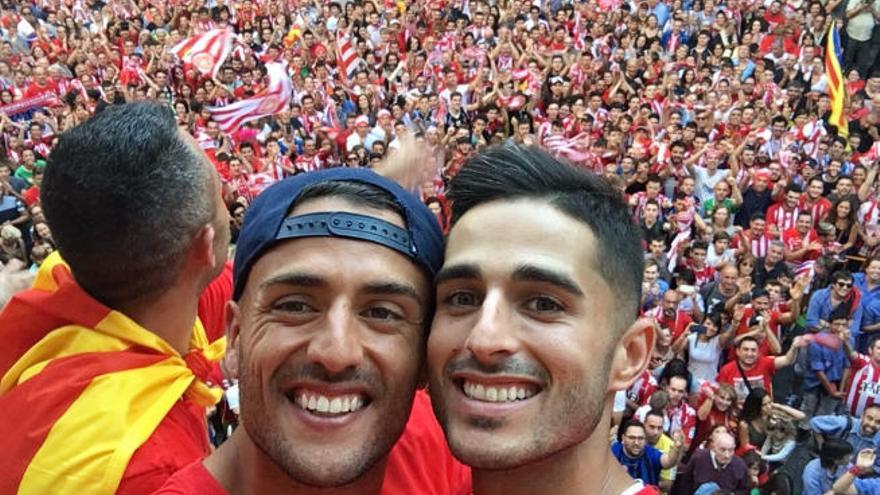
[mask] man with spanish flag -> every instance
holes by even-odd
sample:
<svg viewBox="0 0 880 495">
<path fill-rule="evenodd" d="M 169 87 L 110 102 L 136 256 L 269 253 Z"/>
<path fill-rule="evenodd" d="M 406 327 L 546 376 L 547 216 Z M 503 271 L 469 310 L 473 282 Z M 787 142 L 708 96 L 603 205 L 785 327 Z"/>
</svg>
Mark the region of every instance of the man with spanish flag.
<svg viewBox="0 0 880 495">
<path fill-rule="evenodd" d="M 0 455 L 0 493 L 144 494 L 155 490 L 175 471 L 209 453 L 204 411 L 221 396 L 204 382 L 212 361 L 221 357 L 225 340 L 210 345 L 196 316 L 199 295 L 224 267 L 229 237 L 227 212 L 222 204 L 218 177 L 194 140 L 178 129 L 171 110 L 154 102 L 114 106 L 62 135 L 47 165 L 42 191 L 43 207 L 63 259 L 55 254 L 44 262 L 32 288 L 14 297 L 0 314 L 0 405 L 7 419 L 0 423 L 0 437 L 6 441 Z"/>
</svg>

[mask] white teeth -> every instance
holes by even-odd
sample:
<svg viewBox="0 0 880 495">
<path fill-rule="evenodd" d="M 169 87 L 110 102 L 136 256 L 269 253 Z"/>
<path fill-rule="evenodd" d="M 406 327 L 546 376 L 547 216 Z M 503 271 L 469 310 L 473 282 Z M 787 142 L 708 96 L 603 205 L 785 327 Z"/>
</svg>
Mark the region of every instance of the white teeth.
<svg viewBox="0 0 880 495">
<path fill-rule="evenodd" d="M 354 412 L 364 407 L 364 400 L 358 395 L 350 395 L 333 397 L 329 397 L 321 395 L 315 395 L 303 392 L 299 392 L 295 398 L 294 403 L 301 408 L 307 410 L 327 414 L 336 415 Z"/>
<path fill-rule="evenodd" d="M 486 394 L 485 389 L 483 385 L 476 385 L 473 389 L 473 394 L 472 392 L 473 397 L 482 400 L 486 398 Z"/>
<path fill-rule="evenodd" d="M 486 391 L 486 399 L 489 401 L 494 402 L 498 400 L 498 391 L 499 390 L 494 387 L 489 387 Z M 506 396 L 505 399 L 506 401 Z"/>
<path fill-rule="evenodd" d="M 523 400 L 531 397 L 537 393 L 533 386 L 501 386 L 497 387 L 491 386 L 486 386 L 466 381 L 463 386 L 463 390 L 466 396 L 473 399 L 489 402 L 510 402 L 518 400 Z"/>
</svg>

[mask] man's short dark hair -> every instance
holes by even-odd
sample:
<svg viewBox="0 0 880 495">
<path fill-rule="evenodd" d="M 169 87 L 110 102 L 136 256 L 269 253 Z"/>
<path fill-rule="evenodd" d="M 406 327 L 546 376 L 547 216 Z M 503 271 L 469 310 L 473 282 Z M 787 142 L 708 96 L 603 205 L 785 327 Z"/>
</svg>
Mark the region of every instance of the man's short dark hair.
<svg viewBox="0 0 880 495">
<path fill-rule="evenodd" d="M 641 245 L 640 231 L 633 222 L 623 197 L 601 176 L 591 174 L 559 161 L 538 148 L 508 145 L 489 148 L 471 159 L 450 183 L 450 196 L 452 203 L 452 219 L 453 225 L 472 208 L 491 201 L 525 198 L 544 200 L 569 216 L 586 224 L 597 240 L 593 265 L 609 286 L 619 305 L 618 327 L 626 328 L 635 320 L 641 295 L 641 285 L 644 260 Z"/>
<path fill-rule="evenodd" d="M 853 446 L 844 440 L 834 437 L 830 437 L 825 439 L 819 451 L 819 457 L 821 466 L 826 469 L 831 469 L 835 468 L 839 460 L 852 454 L 853 450 Z"/>
<path fill-rule="evenodd" d="M 193 235 L 213 218 L 214 210 L 206 160 L 179 132 L 172 111 L 166 106 L 156 103 L 138 103 L 112 106 L 89 120 L 62 134 L 49 158 L 41 191 L 41 201 L 59 249 L 81 287 L 109 307 L 157 295 L 172 285 Z"/>
<path fill-rule="evenodd" d="M 848 282 L 853 280 L 853 277 L 850 271 L 844 270 L 840 270 L 833 272 L 830 279 L 831 283 L 834 283 L 840 281 L 846 281 Z"/>
</svg>

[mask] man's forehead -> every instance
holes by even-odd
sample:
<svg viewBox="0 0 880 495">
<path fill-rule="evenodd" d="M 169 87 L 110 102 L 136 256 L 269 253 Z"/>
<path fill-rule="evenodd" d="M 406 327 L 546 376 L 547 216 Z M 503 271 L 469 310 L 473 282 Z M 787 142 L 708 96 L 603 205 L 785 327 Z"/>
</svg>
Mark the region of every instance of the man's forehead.
<svg viewBox="0 0 880 495">
<path fill-rule="evenodd" d="M 595 236 L 585 224 L 564 213 L 545 200 L 531 199 L 491 201 L 472 208 L 459 219 L 450 232 L 447 244 L 445 267 L 463 264 L 475 266 L 486 273 L 509 277 L 517 268 L 525 266 L 536 266 L 575 277 L 595 271 Z"/>
</svg>

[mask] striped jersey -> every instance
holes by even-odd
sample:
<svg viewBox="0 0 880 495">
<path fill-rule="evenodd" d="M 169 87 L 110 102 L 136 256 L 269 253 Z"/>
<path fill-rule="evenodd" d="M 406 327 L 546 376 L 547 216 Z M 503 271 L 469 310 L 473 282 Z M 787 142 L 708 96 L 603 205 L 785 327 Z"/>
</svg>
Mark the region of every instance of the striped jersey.
<svg viewBox="0 0 880 495">
<path fill-rule="evenodd" d="M 871 362 L 870 358 L 860 353 L 857 358 L 852 361 L 853 377 L 846 398 L 846 405 L 849 412 L 852 416 L 859 417 L 867 406 L 872 405 L 877 402 L 880 397 L 880 368 Z"/>
</svg>

